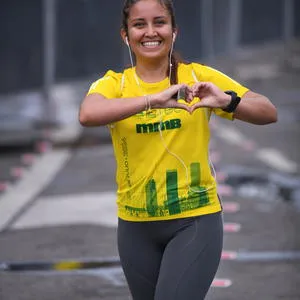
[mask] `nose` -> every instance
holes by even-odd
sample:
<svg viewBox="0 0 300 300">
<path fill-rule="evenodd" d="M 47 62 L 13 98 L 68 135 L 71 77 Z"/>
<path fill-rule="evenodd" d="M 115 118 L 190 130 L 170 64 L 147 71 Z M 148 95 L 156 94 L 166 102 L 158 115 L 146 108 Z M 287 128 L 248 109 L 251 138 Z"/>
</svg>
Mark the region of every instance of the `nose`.
<svg viewBox="0 0 300 300">
<path fill-rule="evenodd" d="M 147 29 L 145 35 L 148 37 L 153 37 L 157 36 L 157 32 L 156 31 L 152 24 L 149 24 L 147 27 Z"/>
</svg>

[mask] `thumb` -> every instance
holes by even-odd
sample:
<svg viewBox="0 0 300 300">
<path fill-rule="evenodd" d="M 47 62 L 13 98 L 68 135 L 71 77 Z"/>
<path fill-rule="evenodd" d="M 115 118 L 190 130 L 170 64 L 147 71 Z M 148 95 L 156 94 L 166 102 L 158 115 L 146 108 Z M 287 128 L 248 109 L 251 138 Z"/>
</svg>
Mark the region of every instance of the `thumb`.
<svg viewBox="0 0 300 300">
<path fill-rule="evenodd" d="M 175 95 L 176 95 L 178 91 L 182 88 L 186 88 L 187 85 L 185 84 L 176 84 L 174 85 L 173 85 L 169 88 L 166 90 L 167 95 L 171 98 Z M 177 97 L 173 97 L 176 98 L 177 100 Z"/>
</svg>

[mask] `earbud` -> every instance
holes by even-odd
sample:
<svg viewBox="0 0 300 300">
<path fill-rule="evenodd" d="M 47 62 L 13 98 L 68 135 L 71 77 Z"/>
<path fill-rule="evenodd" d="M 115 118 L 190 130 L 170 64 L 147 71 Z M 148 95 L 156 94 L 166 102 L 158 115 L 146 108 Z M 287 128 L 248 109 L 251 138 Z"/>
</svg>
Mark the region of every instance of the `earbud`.
<svg viewBox="0 0 300 300">
<path fill-rule="evenodd" d="M 176 38 L 176 33 L 173 33 L 173 42 L 175 42 Z"/>
<path fill-rule="evenodd" d="M 125 37 L 125 43 L 128 47 L 129 45 L 128 37 Z"/>
</svg>

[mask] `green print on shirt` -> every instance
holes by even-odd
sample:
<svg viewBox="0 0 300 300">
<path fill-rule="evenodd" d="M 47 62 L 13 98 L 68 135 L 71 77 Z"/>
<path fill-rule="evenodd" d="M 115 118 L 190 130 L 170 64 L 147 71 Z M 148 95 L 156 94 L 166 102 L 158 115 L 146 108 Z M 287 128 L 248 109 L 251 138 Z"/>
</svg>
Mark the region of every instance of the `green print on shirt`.
<svg viewBox="0 0 300 300">
<path fill-rule="evenodd" d="M 154 180 L 153 179 L 149 181 L 146 186 L 146 198 L 147 204 L 146 202 L 147 210 L 148 214 L 151 216 L 155 216 L 156 210 L 156 209 L 158 206 L 157 199 L 156 184 Z"/>
<path fill-rule="evenodd" d="M 191 171 L 191 190 L 189 193 L 189 197 L 198 199 L 198 202 L 200 206 L 203 206 L 208 204 L 209 203 L 209 199 L 207 194 L 206 189 L 200 186 L 200 173 L 201 175 L 200 168 L 200 163 L 192 163 L 190 167 Z M 195 197 L 194 195 L 196 194 L 197 196 Z"/>
<path fill-rule="evenodd" d="M 167 200 L 165 204 L 165 205 L 169 211 L 170 215 L 172 215 L 180 213 L 181 211 L 179 203 L 178 190 L 178 175 L 176 170 L 168 170 L 166 174 L 166 180 L 167 196 Z"/>
<path fill-rule="evenodd" d="M 167 170 L 166 175 L 166 179 L 167 199 L 164 203 L 164 206 L 158 206 L 157 199 L 157 195 L 156 184 L 154 180 L 155 179 L 151 179 L 146 186 L 146 200 L 147 212 L 150 217 L 158 216 L 173 215 L 182 212 L 187 211 L 201 207 L 209 204 L 209 199 L 205 188 L 200 186 L 200 163 L 193 163 L 190 165 L 191 177 L 191 191 L 189 191 L 188 198 L 179 198 L 178 193 L 178 174 L 176 170 Z M 133 212 L 134 208 L 130 208 L 130 211 Z M 129 210 L 129 207 L 126 208 Z M 141 209 L 138 210 L 141 212 Z M 137 209 L 135 212 L 137 213 Z"/>
<path fill-rule="evenodd" d="M 136 124 L 136 132 L 140 134 L 141 133 L 146 133 L 159 132 L 159 127 L 161 130 L 162 131 L 167 130 L 171 130 L 181 128 L 181 120 L 179 119 L 172 119 L 167 121 L 161 122 L 150 123 L 142 124 Z"/>
</svg>

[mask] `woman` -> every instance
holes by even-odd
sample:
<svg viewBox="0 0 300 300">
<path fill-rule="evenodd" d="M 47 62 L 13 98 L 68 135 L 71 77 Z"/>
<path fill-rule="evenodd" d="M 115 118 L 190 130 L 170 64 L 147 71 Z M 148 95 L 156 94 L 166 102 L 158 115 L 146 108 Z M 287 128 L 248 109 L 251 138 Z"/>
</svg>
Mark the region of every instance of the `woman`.
<svg viewBox="0 0 300 300">
<path fill-rule="evenodd" d="M 275 122 L 277 118 L 276 109 L 266 97 L 251 91 L 225 75 L 211 68 L 196 63 L 186 64 L 176 61 L 173 54 L 173 47 L 177 34 L 177 29 L 171 0 L 127 0 L 124 5 L 121 35 L 129 50 L 134 53 L 136 65 L 119 73 L 110 70 L 101 78 L 93 83 L 80 108 L 80 123 L 84 126 L 109 125 L 117 164 L 117 198 L 119 222 L 118 227 L 118 245 L 121 263 L 134 300 L 167 300 L 204 299 L 217 270 L 221 255 L 223 234 L 221 204 L 216 191 L 216 182 L 211 170 L 208 152 L 209 136 L 209 118 L 212 113 L 231 119 L 237 119 L 255 124 L 265 124 Z M 176 100 L 176 93 L 184 88 L 184 99 Z"/>
</svg>

